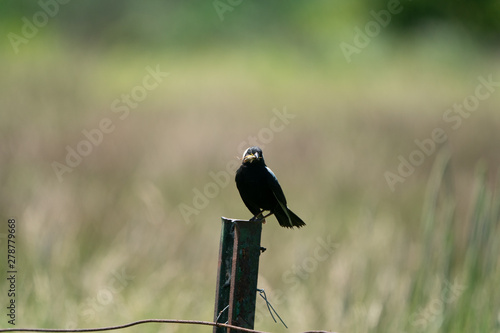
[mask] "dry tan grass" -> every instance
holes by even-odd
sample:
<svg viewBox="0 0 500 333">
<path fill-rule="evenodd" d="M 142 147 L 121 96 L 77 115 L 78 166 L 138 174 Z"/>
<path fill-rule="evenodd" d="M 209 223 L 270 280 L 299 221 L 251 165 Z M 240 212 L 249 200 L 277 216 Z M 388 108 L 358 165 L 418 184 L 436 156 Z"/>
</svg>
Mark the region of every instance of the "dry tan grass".
<svg viewBox="0 0 500 333">
<path fill-rule="evenodd" d="M 272 216 L 264 227 L 262 244 L 269 250 L 262 256 L 259 281 L 293 333 L 313 328 L 346 332 L 417 332 L 421 328 L 413 322 L 439 296 L 448 280 L 466 286 L 468 292 L 435 314 L 432 308 L 424 332 L 466 327 L 471 331 L 494 326 L 499 297 L 490 297 L 498 279 L 498 261 L 488 261 L 490 278 L 478 281 L 468 277 L 469 264 L 463 262 L 470 246 L 467 242 L 475 166 L 480 159 L 492 170 L 498 169 L 500 91 L 493 94 L 457 131 L 448 131 L 453 189 L 450 195 L 457 202 L 455 226 L 446 228 L 436 222 L 436 239 L 425 236 L 421 219 L 425 188 L 436 153 L 431 156 L 392 193 L 384 178 L 384 171 L 396 171 L 399 155 L 408 156 L 415 148 L 414 140 L 427 138 L 435 127 L 444 126 L 440 117 L 446 109 L 475 90 L 477 75 L 488 75 L 484 63 L 464 73 L 455 68 L 438 71 L 410 66 L 419 56 L 396 63 L 385 61 L 350 70 L 332 63 L 321 69 L 290 57 L 283 65 L 279 56 L 246 58 L 244 53 L 179 56 L 160 54 L 142 58 L 139 54 L 95 56 L 57 49 L 53 52 L 35 48 L 35 54 L 1 62 L 1 137 L 0 148 L 3 218 L 16 217 L 19 227 L 18 327 L 87 327 L 114 324 L 145 318 L 212 319 L 221 216 L 250 218 L 232 182 L 219 188 L 217 195 L 187 224 L 179 210 L 179 204 L 192 205 L 195 188 L 202 190 L 212 180 L 208 172 L 221 172 L 239 154 L 238 145 L 270 125 L 274 108 L 297 116 L 264 147 L 265 159 L 281 181 L 291 208 L 309 224 L 300 231 L 281 230 Z M 95 128 L 103 118 L 111 118 L 116 128 L 59 183 L 50 163 L 64 160 L 67 145 L 74 147 L 84 138 L 81 130 Z M 171 74 L 122 120 L 111 109 L 111 102 L 141 83 L 147 66 L 157 66 Z M 262 303 L 258 305 L 257 328 L 275 332 L 286 331 L 272 322 Z M 442 239 L 452 230 L 457 233 L 455 253 L 441 254 L 447 249 Z M 461 302 L 471 301 L 483 317 L 456 320 L 469 307 Z M 164 328 L 159 331 L 196 332 L 207 328 Z M 316 249 L 329 240 L 336 248 L 330 253 Z M 132 331 L 158 331 L 156 326 L 128 329 Z M 499 248 L 488 238 L 488 252 Z M 432 245 L 433 252 L 426 257 L 426 248 Z M 442 268 L 452 262 L 450 271 Z"/>
</svg>

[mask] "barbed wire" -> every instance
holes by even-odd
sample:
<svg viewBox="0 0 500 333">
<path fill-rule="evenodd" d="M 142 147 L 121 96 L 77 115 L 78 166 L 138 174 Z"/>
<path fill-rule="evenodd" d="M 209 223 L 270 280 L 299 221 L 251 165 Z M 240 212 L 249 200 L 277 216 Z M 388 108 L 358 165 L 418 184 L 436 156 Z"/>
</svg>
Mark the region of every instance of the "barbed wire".
<svg viewBox="0 0 500 333">
<path fill-rule="evenodd" d="M 0 332 L 54 332 L 58 333 L 67 332 L 67 333 L 74 332 L 95 332 L 117 330 L 127 328 L 138 325 L 150 323 L 179 324 L 200 325 L 222 327 L 239 330 L 239 331 L 253 333 L 269 333 L 267 332 L 255 330 L 222 323 L 216 323 L 207 321 L 189 320 L 163 319 L 144 319 L 120 325 L 111 326 L 95 328 L 67 329 L 36 328 L 12 328 L 0 329 Z M 333 333 L 335 332 L 323 331 L 307 331 L 301 333 Z"/>
</svg>

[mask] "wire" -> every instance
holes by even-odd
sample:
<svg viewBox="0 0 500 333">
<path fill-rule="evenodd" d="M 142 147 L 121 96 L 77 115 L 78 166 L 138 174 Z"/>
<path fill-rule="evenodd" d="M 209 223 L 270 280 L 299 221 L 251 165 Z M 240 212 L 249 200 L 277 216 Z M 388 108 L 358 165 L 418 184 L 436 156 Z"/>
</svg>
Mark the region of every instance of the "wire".
<svg viewBox="0 0 500 333">
<path fill-rule="evenodd" d="M 243 332 L 258 333 L 266 333 L 268 332 L 259 331 L 227 324 L 219 323 L 215 323 L 206 321 L 188 320 L 162 319 L 145 319 L 121 325 L 112 326 L 106 327 L 94 328 L 72 329 L 60 329 L 28 328 L 16 328 L 0 329 L 0 332 L 93 332 L 108 331 L 122 329 L 138 325 L 149 323 L 175 323 L 180 324 L 203 325 L 209 326 L 224 327 L 238 330 Z"/>
<path fill-rule="evenodd" d="M 285 328 L 289 328 L 288 327 L 268 300 L 265 292 L 264 289 L 257 289 L 257 292 L 258 290 L 260 296 L 265 300 L 268 310 L 270 313 L 275 323 L 277 322 L 275 318 L 274 317 L 273 312 L 274 312 L 281 322 L 285 327 Z"/>
<path fill-rule="evenodd" d="M 186 320 L 164 319 L 145 319 L 132 322 L 126 324 L 113 326 L 96 328 L 70 329 L 61 329 L 39 328 L 14 328 L 0 329 L 0 332 L 57 332 L 55 333 L 64 332 L 95 332 L 117 330 L 127 328 L 138 325 L 150 323 L 174 323 L 181 324 L 200 325 L 230 328 L 243 332 L 256 333 L 269 333 L 267 332 L 254 330 L 252 329 L 244 328 L 228 324 L 208 322 L 209 321 Z M 302 333 L 335 333 L 328 331 L 308 331 Z"/>
<path fill-rule="evenodd" d="M 215 322 L 218 323 L 219 321 L 219 319 L 225 310 L 226 311 L 229 307 L 229 305 L 227 305 L 224 309 L 220 311 L 219 315 L 217 317 Z"/>
</svg>

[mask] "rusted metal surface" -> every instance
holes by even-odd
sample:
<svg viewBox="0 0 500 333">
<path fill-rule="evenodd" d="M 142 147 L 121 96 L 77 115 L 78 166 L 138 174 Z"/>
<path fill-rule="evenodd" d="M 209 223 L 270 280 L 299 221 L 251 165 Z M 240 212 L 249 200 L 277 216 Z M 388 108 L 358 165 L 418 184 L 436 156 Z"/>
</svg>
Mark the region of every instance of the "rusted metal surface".
<svg viewBox="0 0 500 333">
<path fill-rule="evenodd" d="M 229 324 L 241 327 L 253 329 L 254 327 L 255 308 L 257 292 L 257 282 L 260 251 L 260 246 L 262 223 L 253 221 L 235 221 L 235 237 L 233 253 L 232 270 L 231 274 L 233 278 L 234 283 L 232 283 L 230 291 Z"/>
<path fill-rule="evenodd" d="M 254 325 L 259 259 L 261 249 L 260 245 L 262 226 L 261 222 L 242 220 L 234 220 L 222 218 L 222 227 L 217 285 L 216 301 L 214 315 L 214 321 L 231 324 L 240 327 L 253 329 Z M 213 333 L 232 332 L 238 332 L 230 329 L 214 328 Z"/>
</svg>

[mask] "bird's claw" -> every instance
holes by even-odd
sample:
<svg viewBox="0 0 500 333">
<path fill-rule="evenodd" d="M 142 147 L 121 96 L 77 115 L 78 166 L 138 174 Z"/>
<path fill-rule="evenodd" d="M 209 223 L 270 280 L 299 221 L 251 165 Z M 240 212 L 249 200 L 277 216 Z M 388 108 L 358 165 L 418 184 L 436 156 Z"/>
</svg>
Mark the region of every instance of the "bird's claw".
<svg viewBox="0 0 500 333">
<path fill-rule="evenodd" d="M 264 224 L 266 223 L 265 219 L 262 215 L 262 213 L 259 213 L 259 214 L 252 217 L 249 221 L 262 222 Z"/>
</svg>

